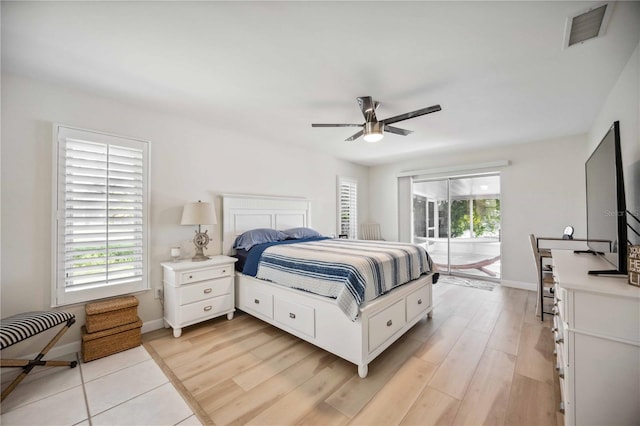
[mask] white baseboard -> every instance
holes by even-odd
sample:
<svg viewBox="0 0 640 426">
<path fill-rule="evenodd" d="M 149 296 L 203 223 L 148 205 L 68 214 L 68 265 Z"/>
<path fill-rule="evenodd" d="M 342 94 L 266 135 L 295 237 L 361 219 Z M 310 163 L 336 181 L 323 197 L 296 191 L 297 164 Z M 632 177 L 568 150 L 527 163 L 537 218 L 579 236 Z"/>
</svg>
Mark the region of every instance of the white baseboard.
<svg viewBox="0 0 640 426">
<path fill-rule="evenodd" d="M 149 321 L 143 323 L 141 330 L 142 334 L 143 334 L 156 330 L 163 328 L 164 328 L 164 324 L 163 319 L 158 319 Z"/>
<path fill-rule="evenodd" d="M 537 291 L 537 285 L 534 283 L 522 282 L 518 281 L 506 280 L 501 280 L 501 282 L 500 282 L 502 286 L 516 288 L 531 291 Z"/>
</svg>

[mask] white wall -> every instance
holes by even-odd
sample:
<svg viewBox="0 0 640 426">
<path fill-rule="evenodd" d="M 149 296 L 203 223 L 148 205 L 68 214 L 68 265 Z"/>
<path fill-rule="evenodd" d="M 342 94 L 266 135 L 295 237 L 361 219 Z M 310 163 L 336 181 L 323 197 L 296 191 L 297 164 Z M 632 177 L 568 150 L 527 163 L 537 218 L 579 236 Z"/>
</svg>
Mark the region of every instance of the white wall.
<svg viewBox="0 0 640 426">
<path fill-rule="evenodd" d="M 640 218 L 640 43 L 635 50 L 621 74 L 615 85 L 609 94 L 588 135 L 589 147 L 587 156 L 593 152 L 614 121 L 620 121 L 620 133 L 627 207 L 635 216 Z M 634 244 L 640 244 L 640 238 L 631 239 L 634 235 L 630 232 L 629 237 Z M 640 228 L 637 223 L 630 222 L 640 233 Z"/>
<path fill-rule="evenodd" d="M 531 232 L 539 236 L 561 236 L 565 226 L 571 224 L 576 228 L 576 237 L 585 237 L 585 197 L 584 160 L 587 147 L 586 136 L 574 136 L 557 139 L 490 149 L 431 155 L 387 165 L 372 167 L 369 174 L 370 198 L 369 213 L 372 221 L 381 223 L 382 233 L 389 239 L 396 239 L 398 235 L 397 175 L 402 172 L 484 163 L 501 160 L 510 160 L 510 165 L 501 169 L 502 249 L 502 279 L 505 284 L 517 285 L 523 284 L 535 290 L 536 275 L 528 237 Z"/>
<path fill-rule="evenodd" d="M 223 193 L 259 194 L 308 197 L 312 200 L 312 226 L 324 234 L 336 233 L 336 175 L 355 177 L 359 182 L 359 211 L 362 218 L 368 217 L 368 169 L 315 152 L 265 141 L 237 133 L 226 132 L 208 124 L 173 115 L 151 111 L 98 96 L 4 73 L 2 77 L 1 252 L 1 308 L 3 317 L 24 311 L 48 309 L 50 305 L 51 281 L 52 126 L 54 122 L 149 140 L 151 144 L 150 269 L 152 286 L 161 286 L 161 270 L 159 263 L 169 259 L 169 248 L 179 243 L 192 250 L 191 240 L 195 227 L 185 227 L 178 225 L 184 202 L 199 200 L 215 202 L 219 220 L 222 216 L 219 195 Z M 139 316 L 146 322 L 162 318 L 162 307 L 150 291 L 139 295 Z M 72 328 L 61 343 L 76 341 L 80 338 L 80 325 L 84 323 L 83 305 L 68 308 L 77 315 L 79 325 Z M 221 250 L 219 225 L 209 228 L 214 237 L 208 253 L 217 255 Z M 39 349 L 34 343 L 21 352 Z"/>
</svg>

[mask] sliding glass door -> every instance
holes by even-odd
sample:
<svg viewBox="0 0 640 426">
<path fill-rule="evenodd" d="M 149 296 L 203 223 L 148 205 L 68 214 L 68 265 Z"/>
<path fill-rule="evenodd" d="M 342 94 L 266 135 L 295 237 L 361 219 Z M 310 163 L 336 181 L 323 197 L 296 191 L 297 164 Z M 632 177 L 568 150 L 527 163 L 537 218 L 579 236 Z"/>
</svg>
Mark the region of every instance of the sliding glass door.
<svg viewBox="0 0 640 426">
<path fill-rule="evenodd" d="M 488 174 L 432 180 L 413 180 L 413 242 L 425 245 L 441 272 L 467 276 L 495 279 L 500 278 L 500 174 Z"/>
</svg>

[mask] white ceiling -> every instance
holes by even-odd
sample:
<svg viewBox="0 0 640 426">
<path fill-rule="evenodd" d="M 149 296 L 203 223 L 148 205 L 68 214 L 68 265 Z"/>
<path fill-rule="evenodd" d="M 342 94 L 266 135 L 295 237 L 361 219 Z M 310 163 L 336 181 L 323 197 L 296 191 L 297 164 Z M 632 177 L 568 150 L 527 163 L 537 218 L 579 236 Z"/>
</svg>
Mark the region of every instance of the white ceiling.
<svg viewBox="0 0 640 426">
<path fill-rule="evenodd" d="M 617 2 L 605 36 L 562 50 L 565 19 L 602 2 L 134 2 L 2 2 L 2 70 L 85 90 L 151 108 L 172 111 L 205 121 L 218 128 L 234 130 L 257 140 L 300 145 L 362 164 L 378 164 L 423 153 L 520 143 L 587 132 L 606 97 L 640 39 L 640 2 Z M 440 103 L 443 111 L 396 124 L 415 133 L 406 137 L 389 134 L 378 144 L 342 141 L 358 129 L 350 128 L 311 128 L 311 122 L 363 122 L 355 97 L 369 95 L 380 102 L 377 118 L 384 118 Z"/>
</svg>

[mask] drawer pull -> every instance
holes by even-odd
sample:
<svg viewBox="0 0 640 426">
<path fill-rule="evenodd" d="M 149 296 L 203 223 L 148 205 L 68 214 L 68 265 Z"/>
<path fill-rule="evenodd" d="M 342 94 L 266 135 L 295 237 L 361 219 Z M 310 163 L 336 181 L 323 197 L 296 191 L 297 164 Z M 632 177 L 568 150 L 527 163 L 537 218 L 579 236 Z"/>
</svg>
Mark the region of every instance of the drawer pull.
<svg viewBox="0 0 640 426">
<path fill-rule="evenodd" d="M 212 289 L 210 288 L 206 288 L 208 289 L 204 289 L 204 293 L 207 294 L 212 292 Z"/>
<path fill-rule="evenodd" d="M 189 279 L 192 279 L 194 277 L 191 275 L 189 275 Z"/>
<path fill-rule="evenodd" d="M 565 377 L 563 373 L 559 373 L 559 377 L 560 379 L 564 379 Z"/>
<path fill-rule="evenodd" d="M 418 303 L 417 301 L 418 305 L 421 305 L 423 303 L 422 299 L 418 299 Z"/>
<path fill-rule="evenodd" d="M 212 308 L 212 306 L 210 305 L 205 307 L 204 306 L 204 311 L 210 311 Z"/>
<path fill-rule="evenodd" d="M 391 326 L 392 324 L 392 320 L 388 320 L 386 324 L 387 326 Z"/>
<path fill-rule="evenodd" d="M 295 317 L 297 316 L 293 313 L 289 313 L 289 317 L 293 319 L 297 318 Z"/>
<path fill-rule="evenodd" d="M 254 304 L 260 304 L 260 300 L 258 299 L 254 299 Z"/>
<path fill-rule="evenodd" d="M 564 339 L 562 338 L 558 338 L 560 339 L 556 339 L 555 342 L 558 344 L 560 344 L 564 342 Z"/>
<path fill-rule="evenodd" d="M 557 333 L 558 329 L 559 328 L 555 327 L 550 330 L 555 333 L 556 331 Z"/>
<path fill-rule="evenodd" d="M 226 273 L 226 269 L 223 269 L 222 272 L 223 274 Z"/>
<path fill-rule="evenodd" d="M 564 414 L 565 413 L 564 404 L 565 403 L 561 402 L 559 404 L 559 409 L 560 413 Z"/>
</svg>

